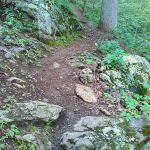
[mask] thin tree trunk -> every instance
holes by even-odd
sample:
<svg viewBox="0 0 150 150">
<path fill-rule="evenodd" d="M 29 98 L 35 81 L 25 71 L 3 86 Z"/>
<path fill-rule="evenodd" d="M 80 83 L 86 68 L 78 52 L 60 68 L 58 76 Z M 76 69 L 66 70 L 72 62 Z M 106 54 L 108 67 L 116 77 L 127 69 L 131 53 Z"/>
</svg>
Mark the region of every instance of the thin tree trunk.
<svg viewBox="0 0 150 150">
<path fill-rule="evenodd" d="M 84 0 L 83 13 L 85 12 L 87 0 Z"/>
<path fill-rule="evenodd" d="M 118 3 L 117 5 L 117 0 L 102 0 L 102 5 L 101 20 L 99 26 L 101 28 L 105 30 L 106 31 L 112 31 L 117 25 L 117 7 Z"/>
</svg>

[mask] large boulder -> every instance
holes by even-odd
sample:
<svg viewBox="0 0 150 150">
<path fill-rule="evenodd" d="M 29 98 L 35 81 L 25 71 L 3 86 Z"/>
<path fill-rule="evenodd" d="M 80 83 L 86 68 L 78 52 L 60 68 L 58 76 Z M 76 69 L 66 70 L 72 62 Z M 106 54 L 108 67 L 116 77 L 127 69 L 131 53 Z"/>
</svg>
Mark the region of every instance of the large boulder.
<svg viewBox="0 0 150 150">
<path fill-rule="evenodd" d="M 127 56 L 123 56 L 123 61 L 124 59 L 125 63 L 131 65 L 129 66 L 133 65 L 137 65 L 135 66 L 139 68 L 140 67 L 141 67 L 146 70 L 150 70 L 150 63 L 143 57 L 136 55 L 125 55 Z"/>
<path fill-rule="evenodd" d="M 63 108 L 57 105 L 50 104 L 38 101 L 29 101 L 31 102 L 23 103 L 16 103 L 16 105 L 12 108 L 9 110 L 0 110 L 0 120 L 2 120 L 6 122 L 16 122 L 33 121 L 44 121 L 42 122 L 56 121 L 60 115 L 60 114 L 63 110 Z"/>
<path fill-rule="evenodd" d="M 101 72 L 100 77 L 103 81 L 105 78 L 105 81 L 112 85 L 113 84 L 115 88 L 128 88 L 129 85 L 132 86 L 131 83 L 135 84 L 137 85 L 132 85 L 138 88 L 140 84 L 141 87 L 141 83 L 143 83 L 150 84 L 150 63 L 143 57 L 136 55 L 126 55 L 122 57 L 125 63 L 126 69 L 123 73 L 121 70 L 107 70 L 105 66 L 101 66 L 102 74 Z M 144 88 L 143 86 L 142 88 Z"/>
<path fill-rule="evenodd" d="M 126 125 L 126 123 L 121 120 L 113 118 L 103 117 L 98 117 L 88 116 L 80 119 L 80 120 L 74 127 L 74 131 L 72 132 L 67 132 L 63 134 L 61 146 L 63 150 L 120 150 L 124 149 L 129 150 L 133 150 L 138 142 L 139 142 L 139 139 L 131 128 Z"/>
<path fill-rule="evenodd" d="M 29 16 L 37 21 L 39 29 L 39 35 L 46 38 L 50 37 L 45 35 L 51 35 L 56 33 L 57 32 L 62 31 L 62 32 L 74 29 L 76 28 L 76 29 L 80 26 L 77 20 L 76 14 L 72 11 L 66 8 L 62 7 L 59 6 L 56 1 L 37 0 L 0 0 L 0 2 L 1 2 L 7 5 L 11 5 L 24 12 Z"/>
<path fill-rule="evenodd" d="M 137 55 L 128 55 L 130 56 L 125 56 L 123 57 L 124 61 L 126 64 L 128 68 L 128 77 L 129 75 L 131 79 L 139 80 L 141 82 L 150 83 L 149 80 L 150 82 L 150 63 L 143 57 L 141 57 Z"/>
</svg>

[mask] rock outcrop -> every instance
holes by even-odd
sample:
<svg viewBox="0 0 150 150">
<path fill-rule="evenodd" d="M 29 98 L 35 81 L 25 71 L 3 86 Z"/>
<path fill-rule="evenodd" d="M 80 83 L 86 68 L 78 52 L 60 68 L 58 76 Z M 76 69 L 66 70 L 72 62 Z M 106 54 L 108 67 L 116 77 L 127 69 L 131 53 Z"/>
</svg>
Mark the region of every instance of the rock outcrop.
<svg viewBox="0 0 150 150">
<path fill-rule="evenodd" d="M 11 123 L 12 122 L 16 122 L 33 121 L 44 121 L 42 122 L 56 121 L 60 115 L 60 114 L 63 110 L 63 108 L 57 105 L 50 104 L 38 101 L 29 101 L 31 102 L 23 103 L 16 103 L 16 105 L 12 108 L 9 110 L 0 110 L 0 120 Z"/>
<path fill-rule="evenodd" d="M 37 21 L 40 33 L 39 31 L 40 36 L 41 35 L 51 35 L 56 33 L 57 32 L 62 31 L 62 32 L 74 29 L 79 27 L 80 26 L 78 22 L 76 16 L 75 18 L 76 13 L 72 13 L 75 12 L 70 10 L 60 8 L 55 4 L 58 3 L 54 1 L 38 0 L 1 0 L 1 2 L 7 4 L 7 5 L 11 5 L 16 8 L 26 13 L 29 17 L 33 18 Z M 66 16 L 67 12 L 70 15 Z"/>
<path fill-rule="evenodd" d="M 21 137 L 18 137 L 21 139 L 29 143 L 33 144 L 36 148 L 36 150 L 51 150 L 52 148 L 52 144 L 47 138 L 42 135 L 35 135 L 31 134 L 27 134 Z"/>
<path fill-rule="evenodd" d="M 61 146 L 63 150 L 92 150 L 90 149 L 97 150 L 123 150 L 121 149 L 133 150 L 138 142 L 138 138 L 133 130 L 129 127 L 125 125 L 125 123 L 118 119 L 111 118 L 105 117 L 98 117 L 88 116 L 80 119 L 80 120 L 74 127 L 74 128 L 73 132 L 67 132 L 63 134 Z"/>
<path fill-rule="evenodd" d="M 126 55 L 122 57 L 125 63 L 126 69 L 127 70 L 123 72 L 119 70 L 107 70 L 105 66 L 101 66 L 100 80 L 101 78 L 104 82 L 105 81 L 111 85 L 111 87 L 118 88 L 131 88 L 132 86 L 136 87 L 136 90 L 140 90 L 140 88 L 143 88 L 144 90 L 144 85 L 142 84 L 146 84 L 149 85 L 150 83 L 150 63 L 143 57 L 136 55 Z M 150 94 L 150 91 L 148 91 L 146 92 Z M 147 88 L 145 91 L 148 90 Z M 131 84 L 133 83 L 134 85 Z"/>
</svg>

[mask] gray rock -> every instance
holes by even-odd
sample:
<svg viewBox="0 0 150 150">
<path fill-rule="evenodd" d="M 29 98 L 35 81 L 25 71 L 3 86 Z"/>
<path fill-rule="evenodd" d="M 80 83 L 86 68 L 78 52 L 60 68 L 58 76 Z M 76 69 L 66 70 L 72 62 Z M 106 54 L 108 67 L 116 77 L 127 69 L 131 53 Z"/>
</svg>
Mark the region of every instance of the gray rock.
<svg viewBox="0 0 150 150">
<path fill-rule="evenodd" d="M 101 73 L 100 75 L 100 79 L 106 82 L 111 83 L 111 79 L 110 78 L 107 74 Z"/>
<path fill-rule="evenodd" d="M 100 74 L 100 78 L 101 78 L 108 82 L 109 83 L 113 83 L 114 87 L 121 88 L 128 88 L 127 82 L 133 83 L 134 82 L 138 80 L 140 82 L 146 83 L 150 84 L 150 63 L 143 57 L 136 55 L 126 55 L 122 57 L 127 67 L 127 72 L 122 73 L 120 70 L 107 70 L 106 71 L 105 66 L 101 66 L 101 69 L 103 73 Z M 150 91 L 148 91 L 149 93 L 150 95 Z M 140 87 L 141 85 L 141 84 L 139 85 Z M 136 86 L 138 87 L 138 85 Z M 144 87 L 143 88 L 144 90 Z"/>
<path fill-rule="evenodd" d="M 94 75 L 91 69 L 90 68 L 87 68 L 83 69 L 80 73 L 79 77 L 82 83 L 86 84 L 87 83 L 92 83 L 94 80 Z"/>
<path fill-rule="evenodd" d="M 77 14 L 73 13 L 75 14 L 69 12 L 67 13 L 69 14 L 67 19 L 65 20 L 63 19 L 67 16 L 63 15 L 68 12 L 67 11 L 65 11 L 53 3 L 45 0 L 5 0 L 7 1 L 0 0 L 4 3 L 7 4 L 11 4 L 17 8 L 18 9 L 24 12 L 29 15 L 31 19 L 32 18 L 37 21 L 39 29 L 39 33 L 38 33 L 40 38 L 45 38 L 43 39 L 50 38 L 50 37 L 45 35 L 52 35 L 56 33 L 58 30 L 58 32 L 62 31 L 66 31 L 71 29 L 70 27 L 71 25 L 75 25 L 77 28 L 80 27 L 77 18 L 74 17 L 74 21 L 73 19 L 70 19 Z M 53 6 L 56 9 L 52 9 Z M 61 18 L 61 22 L 60 20 Z"/>
<path fill-rule="evenodd" d="M 92 132 L 67 132 L 65 133 L 64 134 L 62 138 L 61 147 L 61 148 L 65 150 L 85 150 L 94 149 L 94 144 L 91 142 L 95 140 L 94 139 L 92 135 Z"/>
<path fill-rule="evenodd" d="M 26 121 L 34 121 L 32 120 L 38 121 L 42 121 L 46 122 L 53 121 L 57 120 L 60 114 L 63 110 L 63 108 L 57 105 L 50 104 L 38 101 L 29 101 L 31 102 L 23 103 L 16 103 L 16 106 L 13 108 L 7 111 L 3 111 L 3 113 L 1 113 L 0 118 L 2 120 L 4 120 L 8 122 L 13 122 L 13 121 L 17 122 Z"/>
<path fill-rule="evenodd" d="M 130 127 L 126 126 L 126 123 L 119 119 L 104 117 L 98 117 L 88 116 L 80 119 L 74 127 L 74 131 L 72 132 L 67 132 L 63 134 L 61 146 L 63 150 L 112 150 L 123 150 L 121 149 L 133 150 L 138 142 L 138 139 L 134 132 Z"/>
<path fill-rule="evenodd" d="M 13 47 L 9 49 L 6 51 L 4 52 L 6 52 L 5 56 L 6 58 L 10 58 L 14 55 L 19 53 L 20 52 L 25 50 L 25 48 L 14 46 Z"/>
<path fill-rule="evenodd" d="M 51 16 L 49 12 L 49 6 L 43 1 L 45 0 L 39 0 L 38 5 L 37 4 L 38 8 L 36 9 L 37 11 L 37 18 L 39 26 L 39 28 L 42 32 L 46 34 L 51 35 L 53 31 L 52 32 L 53 28 L 53 22 Z"/>
<path fill-rule="evenodd" d="M 45 0 L 33 0 L 29 1 L 21 0 L 7 0 L 7 3 L 10 4 L 15 4 L 15 6 L 25 12 L 30 16 L 34 18 L 38 21 L 39 29 L 45 34 L 52 34 L 52 21 L 48 8 L 49 8 L 47 4 L 43 1 Z"/>
<path fill-rule="evenodd" d="M 122 79 L 122 74 L 118 71 L 113 70 L 109 70 L 105 72 L 107 73 L 106 74 L 113 80 L 118 79 Z"/>
<path fill-rule="evenodd" d="M 129 126 L 134 129 L 138 137 L 142 140 L 143 140 L 145 139 L 144 135 L 139 131 L 142 131 L 143 127 L 148 124 L 150 123 L 150 121 L 147 120 L 143 118 L 138 119 L 132 118 L 131 119 L 129 123 Z"/>
<path fill-rule="evenodd" d="M 77 84 L 76 87 L 75 91 L 76 89 L 76 94 L 86 102 L 91 103 L 97 103 L 97 98 L 93 90 L 89 87 L 79 84 Z"/>
<path fill-rule="evenodd" d="M 75 131 L 86 131 L 90 129 L 93 130 L 96 128 L 104 126 L 107 126 L 109 121 L 110 122 L 112 123 L 113 119 L 112 120 L 108 117 L 99 117 L 89 116 L 85 116 L 87 117 L 82 117 L 77 123 L 76 125 L 75 123 L 74 130 Z"/>
<path fill-rule="evenodd" d="M 130 65 L 134 65 L 138 64 L 139 68 L 140 66 L 146 70 L 150 70 L 150 63 L 143 57 L 136 55 L 126 55 L 128 56 L 124 56 L 123 58 L 126 64 Z"/>
<path fill-rule="evenodd" d="M 37 135 L 27 134 L 25 135 L 20 138 L 32 144 L 36 147 L 36 150 L 51 150 L 52 149 L 52 145 L 51 142 L 46 138 L 48 137 L 44 138 L 43 135 Z"/>
</svg>

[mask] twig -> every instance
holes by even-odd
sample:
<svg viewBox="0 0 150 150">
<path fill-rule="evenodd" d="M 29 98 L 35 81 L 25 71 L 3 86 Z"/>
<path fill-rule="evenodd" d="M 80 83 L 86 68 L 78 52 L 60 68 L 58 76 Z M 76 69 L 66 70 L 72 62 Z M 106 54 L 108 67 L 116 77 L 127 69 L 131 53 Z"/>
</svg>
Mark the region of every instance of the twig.
<svg viewBox="0 0 150 150">
<path fill-rule="evenodd" d="M 111 116 L 111 113 L 102 107 L 99 107 L 100 111 L 107 115 L 107 116 Z"/>
</svg>

